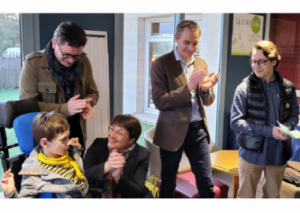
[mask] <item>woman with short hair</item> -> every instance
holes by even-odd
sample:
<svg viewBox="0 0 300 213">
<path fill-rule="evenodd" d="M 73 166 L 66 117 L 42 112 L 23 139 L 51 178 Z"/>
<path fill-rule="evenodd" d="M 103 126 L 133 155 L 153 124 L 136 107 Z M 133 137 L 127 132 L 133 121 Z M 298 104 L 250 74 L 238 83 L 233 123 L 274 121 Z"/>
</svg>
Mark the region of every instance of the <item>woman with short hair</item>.
<svg viewBox="0 0 300 213">
<path fill-rule="evenodd" d="M 145 196 L 148 191 L 149 192 L 145 186 L 145 181 L 148 170 L 149 162 L 149 156 L 150 152 L 145 148 L 136 143 L 141 133 L 141 126 L 139 121 L 133 115 L 117 115 L 112 120 L 108 132 L 108 138 L 97 138 L 89 148 L 84 158 L 84 166 L 86 178 L 92 187 L 101 187 L 105 190 L 101 197 L 141 198 Z"/>
</svg>

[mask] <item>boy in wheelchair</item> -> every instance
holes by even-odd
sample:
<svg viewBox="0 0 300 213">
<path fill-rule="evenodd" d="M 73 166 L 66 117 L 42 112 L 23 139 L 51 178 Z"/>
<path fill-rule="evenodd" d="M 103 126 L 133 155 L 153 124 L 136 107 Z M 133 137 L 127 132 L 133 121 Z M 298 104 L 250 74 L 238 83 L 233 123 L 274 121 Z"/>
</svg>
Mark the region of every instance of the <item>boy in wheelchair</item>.
<svg viewBox="0 0 300 213">
<path fill-rule="evenodd" d="M 53 193 L 55 198 L 76 198 L 88 196 L 88 183 L 83 174 L 83 164 L 80 156 L 81 152 L 81 146 L 76 137 L 69 140 L 69 125 L 64 116 L 56 112 L 52 111 L 53 112 L 41 112 L 34 118 L 32 126 L 33 137 L 35 142 L 37 145 L 23 164 L 22 169 L 19 174 L 22 175 L 22 180 L 20 194 L 16 191 L 14 178 L 10 169 L 5 172 L 0 182 L 0 184 L 4 190 L 5 198 L 32 198 L 41 193 Z M 68 148 L 71 144 L 74 148 L 74 151 Z"/>
</svg>

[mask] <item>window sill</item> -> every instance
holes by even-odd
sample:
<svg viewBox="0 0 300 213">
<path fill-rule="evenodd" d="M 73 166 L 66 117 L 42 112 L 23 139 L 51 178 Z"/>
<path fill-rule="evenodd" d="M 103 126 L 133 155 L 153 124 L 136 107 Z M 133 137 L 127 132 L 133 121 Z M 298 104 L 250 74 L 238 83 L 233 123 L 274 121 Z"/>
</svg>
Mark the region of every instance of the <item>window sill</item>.
<svg viewBox="0 0 300 213">
<path fill-rule="evenodd" d="M 136 114 L 132 114 L 140 120 L 140 122 L 146 123 L 152 125 L 154 125 L 155 127 L 158 117 L 158 115 L 156 115 L 148 113 L 134 113 Z"/>
</svg>

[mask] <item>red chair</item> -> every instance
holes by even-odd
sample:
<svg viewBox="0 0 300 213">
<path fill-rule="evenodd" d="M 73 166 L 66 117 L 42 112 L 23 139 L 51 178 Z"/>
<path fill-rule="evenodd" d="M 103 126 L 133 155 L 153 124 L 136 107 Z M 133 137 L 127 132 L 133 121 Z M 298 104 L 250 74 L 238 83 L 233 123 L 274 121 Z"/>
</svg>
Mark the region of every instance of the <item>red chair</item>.
<svg viewBox="0 0 300 213">
<path fill-rule="evenodd" d="M 195 177 L 193 173 L 191 171 L 183 173 L 177 174 L 176 184 L 176 188 L 174 193 L 174 197 L 177 198 L 197 198 L 198 192 L 196 185 Z M 228 186 L 221 182 L 217 180 L 213 179 L 214 189 L 215 195 L 216 193 L 215 198 L 227 198 L 228 196 L 229 186 Z"/>
</svg>

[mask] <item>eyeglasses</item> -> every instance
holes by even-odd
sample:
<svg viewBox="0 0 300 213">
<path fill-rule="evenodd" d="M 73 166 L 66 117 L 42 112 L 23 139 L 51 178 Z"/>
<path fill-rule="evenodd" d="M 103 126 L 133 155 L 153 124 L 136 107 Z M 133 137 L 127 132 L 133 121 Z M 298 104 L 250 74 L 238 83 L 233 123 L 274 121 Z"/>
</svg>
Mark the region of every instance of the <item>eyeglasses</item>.
<svg viewBox="0 0 300 213">
<path fill-rule="evenodd" d="M 109 125 L 108 130 L 114 133 L 116 133 L 117 137 L 121 138 L 122 137 L 126 135 L 128 133 L 121 130 L 114 130 L 116 129 L 112 126 L 110 126 Z"/>
<path fill-rule="evenodd" d="M 82 55 L 83 54 L 77 55 L 66 54 L 62 53 L 60 46 L 57 44 L 57 46 L 58 46 L 60 51 L 62 55 L 63 60 L 64 59 L 68 59 L 72 58 L 76 61 L 79 60 L 79 59 Z"/>
<path fill-rule="evenodd" d="M 253 60 L 249 59 L 251 60 L 249 61 L 252 66 L 254 66 L 256 63 L 260 66 L 265 66 L 267 61 L 271 60 L 272 59 L 262 60 L 263 59 L 256 61 L 257 60 Z"/>
</svg>

